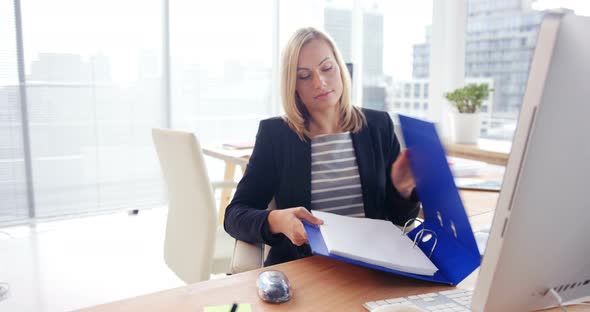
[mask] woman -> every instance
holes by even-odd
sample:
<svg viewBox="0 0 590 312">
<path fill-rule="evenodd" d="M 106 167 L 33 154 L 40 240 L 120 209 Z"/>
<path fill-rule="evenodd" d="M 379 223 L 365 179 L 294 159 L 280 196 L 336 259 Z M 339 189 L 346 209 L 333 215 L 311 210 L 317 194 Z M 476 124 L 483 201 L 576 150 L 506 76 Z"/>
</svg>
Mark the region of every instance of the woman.
<svg viewBox="0 0 590 312">
<path fill-rule="evenodd" d="M 313 216 L 309 211 L 316 209 L 345 215 L 390 220 L 397 224 L 403 224 L 418 213 L 418 203 L 413 191 L 415 185 L 405 152 L 400 154 L 400 145 L 394 133 L 392 121 L 387 113 L 354 107 L 351 102 L 350 79 L 341 56 L 332 39 L 324 33 L 313 28 L 304 28 L 297 31 L 287 44 L 282 57 L 281 92 L 286 115 L 261 121 L 254 149 L 245 173 L 225 214 L 225 230 L 236 239 L 254 243 L 264 243 L 272 246 L 264 265 L 271 265 L 305 257 L 311 254 L 302 220 L 321 225 L 323 221 Z M 274 196 L 278 210 L 266 211 L 267 207 Z"/>
</svg>

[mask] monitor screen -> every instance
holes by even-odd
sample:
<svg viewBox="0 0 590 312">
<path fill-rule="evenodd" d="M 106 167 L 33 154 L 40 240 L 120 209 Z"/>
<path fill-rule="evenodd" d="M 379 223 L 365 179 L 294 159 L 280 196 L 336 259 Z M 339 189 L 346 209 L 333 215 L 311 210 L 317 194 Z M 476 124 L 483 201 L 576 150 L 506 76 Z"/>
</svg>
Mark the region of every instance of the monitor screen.
<svg viewBox="0 0 590 312">
<path fill-rule="evenodd" d="M 504 179 L 472 302 L 472 310 L 477 311 L 523 311 L 534 310 L 558 305 L 558 300 L 566 302 L 590 296 L 590 63 L 590 17 L 569 15 L 548 14 L 545 18 L 540 28 L 521 110 Z"/>
</svg>

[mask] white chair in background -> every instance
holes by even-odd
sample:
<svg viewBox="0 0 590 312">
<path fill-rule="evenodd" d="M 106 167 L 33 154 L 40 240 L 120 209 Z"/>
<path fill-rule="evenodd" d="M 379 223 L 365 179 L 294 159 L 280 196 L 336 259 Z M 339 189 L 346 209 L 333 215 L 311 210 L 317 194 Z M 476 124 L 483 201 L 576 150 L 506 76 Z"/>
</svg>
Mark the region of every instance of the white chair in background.
<svg viewBox="0 0 590 312">
<path fill-rule="evenodd" d="M 212 187 L 207 172 L 202 151 L 199 142 L 193 133 L 161 129 L 152 129 L 152 135 L 164 177 L 167 186 L 169 203 L 164 246 L 164 258 L 166 263 L 175 274 L 186 283 L 193 283 L 209 279 L 211 273 L 229 273 L 234 244 L 234 240 L 217 223 L 218 217 Z"/>
</svg>

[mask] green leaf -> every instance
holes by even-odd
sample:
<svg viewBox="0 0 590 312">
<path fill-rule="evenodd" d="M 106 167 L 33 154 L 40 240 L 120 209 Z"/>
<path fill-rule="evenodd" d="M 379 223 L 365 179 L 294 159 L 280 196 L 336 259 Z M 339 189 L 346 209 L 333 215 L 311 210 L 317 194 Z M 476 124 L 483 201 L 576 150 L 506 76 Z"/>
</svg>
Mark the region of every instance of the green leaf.
<svg viewBox="0 0 590 312">
<path fill-rule="evenodd" d="M 491 90 L 485 82 L 481 84 L 469 84 L 461 88 L 457 89 L 452 92 L 445 94 L 445 98 L 451 102 L 457 108 L 460 113 L 476 113 L 481 106 L 483 102 L 489 97 L 489 93 L 494 91 L 492 88 Z"/>
</svg>

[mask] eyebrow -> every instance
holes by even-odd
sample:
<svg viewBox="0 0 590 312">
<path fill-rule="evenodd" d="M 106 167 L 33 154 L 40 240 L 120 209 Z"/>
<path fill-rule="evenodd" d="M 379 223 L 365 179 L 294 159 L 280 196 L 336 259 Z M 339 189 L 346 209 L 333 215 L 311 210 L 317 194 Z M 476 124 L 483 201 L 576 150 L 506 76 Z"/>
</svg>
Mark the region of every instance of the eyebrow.
<svg viewBox="0 0 590 312">
<path fill-rule="evenodd" d="M 327 56 L 317 65 L 319 66 L 324 62 L 329 59 L 331 58 L 328 56 Z M 298 72 L 300 70 L 309 70 L 308 68 L 304 68 L 299 67 L 297 68 Z"/>
</svg>

